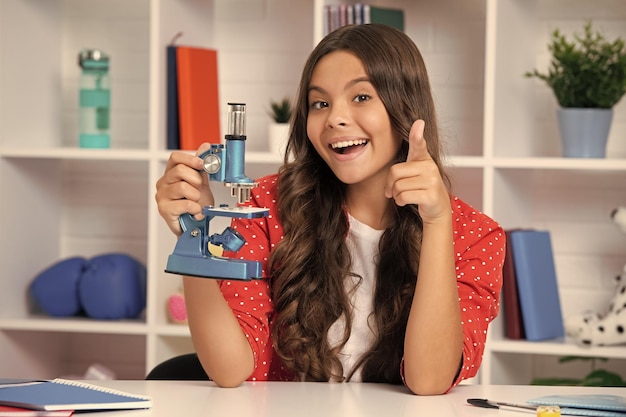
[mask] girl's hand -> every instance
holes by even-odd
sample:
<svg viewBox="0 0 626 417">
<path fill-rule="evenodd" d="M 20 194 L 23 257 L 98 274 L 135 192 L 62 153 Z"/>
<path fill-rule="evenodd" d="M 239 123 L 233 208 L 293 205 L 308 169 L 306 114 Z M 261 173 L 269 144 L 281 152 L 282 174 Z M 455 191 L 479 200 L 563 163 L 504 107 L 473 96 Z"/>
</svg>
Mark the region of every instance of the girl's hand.
<svg viewBox="0 0 626 417">
<path fill-rule="evenodd" d="M 399 163 L 392 166 L 388 175 L 385 190 L 386 198 L 393 198 L 397 205 L 402 206 L 409 204 L 417 204 L 423 221 L 426 224 L 442 221 L 450 222 L 451 208 L 449 194 L 437 166 L 430 155 L 423 135 L 425 124 L 424 120 L 417 120 L 412 125 L 409 136 L 409 150 L 406 162 Z"/>
<path fill-rule="evenodd" d="M 209 149 L 210 144 L 204 142 L 194 155 L 179 151 L 173 152 L 169 158 L 163 176 L 157 181 L 155 198 L 159 212 L 172 232 L 179 236 L 182 232 L 179 220 L 179 216 L 186 213 L 193 215 L 198 219 L 202 218 L 202 207 L 214 204 L 214 198 L 210 188 L 208 176 L 203 170 L 203 161 L 196 156 Z"/>
</svg>

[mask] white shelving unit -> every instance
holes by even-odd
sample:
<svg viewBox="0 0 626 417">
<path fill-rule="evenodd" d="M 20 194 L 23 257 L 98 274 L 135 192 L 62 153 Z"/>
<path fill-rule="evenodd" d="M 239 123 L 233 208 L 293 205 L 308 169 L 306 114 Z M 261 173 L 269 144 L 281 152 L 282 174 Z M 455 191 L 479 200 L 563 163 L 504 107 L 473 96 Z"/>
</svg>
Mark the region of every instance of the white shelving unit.
<svg viewBox="0 0 626 417">
<path fill-rule="evenodd" d="M 154 365 L 172 356 L 193 350 L 186 327 L 168 323 L 165 305 L 167 297 L 178 290 L 181 280 L 162 271 L 175 240 L 157 213 L 153 194 L 170 152 L 165 149 L 165 47 L 179 30 L 185 32 L 179 43 L 218 48 L 221 101 L 248 102 L 248 175 L 258 176 L 275 171 L 280 161 L 266 151 L 265 138 L 268 100 L 294 93 L 305 58 L 322 35 L 323 6 L 335 0 L 133 0 L 2 0 L 0 6 L 0 226 L 4 236 L 0 242 L 0 353 L 0 374 L 6 377 L 50 377 L 81 373 L 94 361 L 114 369 L 119 378 L 142 378 Z M 611 36 L 626 36 L 626 5 L 608 0 L 595 1 L 487 0 L 380 0 L 373 4 L 405 9 L 406 32 L 417 42 L 428 66 L 450 154 L 448 162 L 457 194 L 507 227 L 548 228 L 552 233 L 564 316 L 583 308 L 600 309 L 612 291 L 611 280 L 626 260 L 624 239 L 607 218 L 611 209 L 626 202 L 626 104 L 617 106 L 606 160 L 560 159 L 554 101 L 545 87 L 523 77 L 523 72 L 546 63 L 545 43 L 555 24 L 567 31 L 579 28 L 590 17 Z M 108 322 L 81 318 L 54 319 L 38 313 L 27 297 L 28 284 L 38 272 L 63 258 L 75 255 L 88 256 L 119 250 L 135 256 L 148 266 L 148 306 L 140 319 Z M 583 350 L 568 342 L 533 343 L 503 339 L 501 318 L 492 325 L 481 371 L 481 383 L 527 383 L 531 377 L 559 370 L 545 366 L 544 360 L 564 355 L 607 357 L 624 367 L 626 352 L 622 347 Z M 82 46 L 100 47 L 112 55 L 112 148 L 105 150 L 78 149 L 76 135 L 78 65 L 74 56 Z"/>
<path fill-rule="evenodd" d="M 485 198 L 483 208 L 507 228 L 534 227 L 551 230 L 563 314 L 566 318 L 585 309 L 604 311 L 613 290 L 612 281 L 626 258 L 623 239 L 608 219 L 611 209 L 624 203 L 626 192 L 626 147 L 624 143 L 626 114 L 623 101 L 616 109 L 616 118 L 611 133 L 607 159 L 585 160 L 560 158 L 560 153 L 555 112 L 557 104 L 547 86 L 529 82 L 522 74 L 535 67 L 547 68 L 549 58 L 546 47 L 549 35 L 557 27 L 569 35 L 573 31 L 580 31 L 585 20 L 591 18 L 609 37 L 626 36 L 626 8 L 621 4 L 600 1 L 596 10 L 584 2 L 536 1 L 487 1 L 486 26 L 484 155 L 485 194 L 492 192 L 491 198 Z M 503 320 L 501 315 L 492 326 L 481 372 L 481 382 L 486 383 L 527 383 L 534 376 L 561 376 L 568 366 L 556 365 L 556 358 L 567 355 L 612 358 L 608 368 L 624 372 L 625 349 L 621 347 L 582 349 L 569 341 L 549 341 L 538 343 L 506 340 L 503 336 Z M 579 378 L 591 369 L 576 367 Z"/>
</svg>

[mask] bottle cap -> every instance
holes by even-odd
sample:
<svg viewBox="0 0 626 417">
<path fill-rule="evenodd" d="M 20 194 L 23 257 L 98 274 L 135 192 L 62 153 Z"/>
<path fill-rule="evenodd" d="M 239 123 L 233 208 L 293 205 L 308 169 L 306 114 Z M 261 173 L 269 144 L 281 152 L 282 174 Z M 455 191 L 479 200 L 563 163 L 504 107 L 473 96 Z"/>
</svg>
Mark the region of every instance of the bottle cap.
<svg viewBox="0 0 626 417">
<path fill-rule="evenodd" d="M 78 59 L 79 67 L 84 68 L 86 67 L 91 68 L 108 68 L 109 60 L 109 56 L 101 50 L 97 49 L 83 49 L 79 52 Z"/>
</svg>

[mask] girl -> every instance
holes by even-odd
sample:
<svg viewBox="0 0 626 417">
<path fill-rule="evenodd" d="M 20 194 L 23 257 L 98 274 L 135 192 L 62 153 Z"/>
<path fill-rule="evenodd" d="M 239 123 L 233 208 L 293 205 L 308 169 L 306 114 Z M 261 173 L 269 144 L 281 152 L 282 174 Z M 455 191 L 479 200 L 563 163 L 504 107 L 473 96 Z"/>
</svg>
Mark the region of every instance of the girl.
<svg viewBox="0 0 626 417">
<path fill-rule="evenodd" d="M 488 325 L 498 313 L 505 240 L 501 226 L 450 193 L 450 184 L 442 164 L 436 116 L 426 69 L 418 49 L 407 35 L 386 26 L 373 24 L 342 27 L 328 35 L 312 52 L 305 65 L 299 87 L 285 161 L 277 174 L 260 179 L 249 205 L 270 208 L 269 218 L 249 220 L 234 219 L 234 226 L 248 241 L 237 254 L 225 254 L 264 262 L 264 280 L 245 282 L 184 277 L 184 288 L 193 343 L 206 373 L 220 386 L 236 386 L 247 380 L 355 381 L 403 383 L 415 394 L 441 394 L 477 372 L 481 361 Z M 174 234 L 181 234 L 178 216 L 184 213 L 199 214 L 203 206 L 214 204 L 207 176 L 199 174 L 203 161 L 192 155 L 174 151 L 157 186 L 156 199 L 161 214 Z"/>
</svg>

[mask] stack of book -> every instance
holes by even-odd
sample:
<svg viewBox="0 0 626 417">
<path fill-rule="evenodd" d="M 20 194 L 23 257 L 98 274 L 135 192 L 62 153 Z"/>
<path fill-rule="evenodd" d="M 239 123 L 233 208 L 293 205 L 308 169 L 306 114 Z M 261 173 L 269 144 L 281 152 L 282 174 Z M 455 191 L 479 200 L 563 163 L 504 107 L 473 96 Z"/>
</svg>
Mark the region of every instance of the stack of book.
<svg viewBox="0 0 626 417">
<path fill-rule="evenodd" d="M 559 338 L 564 336 L 564 328 L 550 233 L 542 230 L 511 229 L 506 231 L 507 243 L 507 250 L 503 270 L 503 284 L 502 297 L 504 313 L 505 329 L 504 336 L 510 339 L 523 339 L 531 341 L 536 341 Z"/>
<path fill-rule="evenodd" d="M 388 25 L 404 32 L 404 14 L 403 10 L 399 9 L 384 8 L 360 3 L 354 4 L 325 5 L 324 10 L 324 33 L 325 35 L 340 27 L 351 24 L 357 24 L 378 23 Z"/>
</svg>

